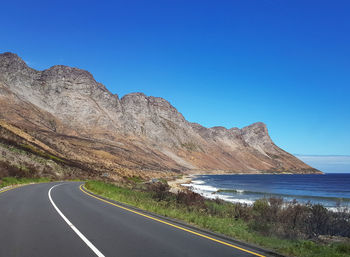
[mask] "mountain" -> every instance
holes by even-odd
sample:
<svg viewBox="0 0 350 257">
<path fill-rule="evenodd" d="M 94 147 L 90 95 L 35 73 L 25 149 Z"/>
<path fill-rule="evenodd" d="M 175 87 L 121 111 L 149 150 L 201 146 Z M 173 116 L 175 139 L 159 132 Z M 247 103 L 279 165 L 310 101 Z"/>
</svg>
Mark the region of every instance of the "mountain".
<svg viewBox="0 0 350 257">
<path fill-rule="evenodd" d="M 187 171 L 196 173 L 201 172 L 259 173 L 264 172 L 321 173 L 276 146 L 271 140 L 265 124 L 258 122 L 241 129 L 218 127 L 207 128 L 195 123 L 188 122 L 170 103 L 163 98 L 148 96 L 142 93 L 132 93 L 120 98 L 107 90 L 105 86 L 97 82 L 89 72 L 81 69 L 58 65 L 42 71 L 38 71 L 27 66 L 23 60 L 13 53 L 2 53 L 0 57 L 0 138 L 1 146 L 8 156 L 10 145 L 34 155 L 68 167 L 76 167 L 69 173 L 106 175 L 117 178 L 121 176 L 144 176 L 148 177 L 170 175 Z M 14 165 L 3 155 L 0 160 L 7 165 Z M 56 176 L 66 175 L 63 167 Z"/>
</svg>

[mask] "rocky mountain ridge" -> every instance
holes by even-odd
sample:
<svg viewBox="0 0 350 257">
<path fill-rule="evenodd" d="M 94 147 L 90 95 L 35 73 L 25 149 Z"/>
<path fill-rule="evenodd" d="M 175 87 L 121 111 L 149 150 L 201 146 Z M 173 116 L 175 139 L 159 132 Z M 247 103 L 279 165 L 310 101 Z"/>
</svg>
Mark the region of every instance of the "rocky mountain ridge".
<svg viewBox="0 0 350 257">
<path fill-rule="evenodd" d="M 198 124 L 189 122 L 164 98 L 148 96 L 142 93 L 132 93 L 120 98 L 107 90 L 105 86 L 97 82 L 89 72 L 76 68 L 57 65 L 41 72 L 28 67 L 24 61 L 15 54 L 5 53 L 0 55 L 0 104 L 1 108 L 0 119 L 12 125 L 25 130 L 34 137 L 46 143 L 50 142 L 51 148 L 66 158 L 73 158 L 76 162 L 88 159 L 94 163 L 98 163 L 111 173 L 118 173 L 119 168 L 137 169 L 143 172 L 147 170 L 176 171 L 196 170 L 230 172 L 246 172 L 250 173 L 265 172 L 316 173 L 319 172 L 276 146 L 270 138 L 265 124 L 258 122 L 241 129 L 237 128 L 227 129 L 223 127 L 206 128 Z M 80 153 L 81 149 L 72 141 L 81 141 L 90 140 L 91 144 L 85 145 L 84 156 Z M 104 160 L 99 160 L 96 151 L 105 156 Z M 95 148 L 97 144 L 104 144 L 103 150 Z M 110 166 L 105 167 L 107 160 Z M 104 149 L 108 144 L 110 149 Z"/>
</svg>

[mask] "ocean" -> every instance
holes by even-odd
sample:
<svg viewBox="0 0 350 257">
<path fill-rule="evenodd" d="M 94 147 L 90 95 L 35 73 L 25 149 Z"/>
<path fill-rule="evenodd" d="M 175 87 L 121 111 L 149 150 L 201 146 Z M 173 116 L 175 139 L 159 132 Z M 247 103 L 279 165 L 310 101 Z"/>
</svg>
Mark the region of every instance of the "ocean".
<svg viewBox="0 0 350 257">
<path fill-rule="evenodd" d="M 199 193 L 205 197 L 213 199 L 217 198 L 232 202 L 238 202 L 252 204 L 255 200 L 266 197 L 278 197 L 282 198 L 286 201 L 296 200 L 301 203 L 306 203 L 321 204 L 328 208 L 343 207 L 350 207 L 350 174 L 338 173 L 330 173 L 322 175 L 259 175 L 200 175 L 194 177 L 190 184 L 182 184 L 187 187 L 190 187 L 192 191 Z"/>
</svg>

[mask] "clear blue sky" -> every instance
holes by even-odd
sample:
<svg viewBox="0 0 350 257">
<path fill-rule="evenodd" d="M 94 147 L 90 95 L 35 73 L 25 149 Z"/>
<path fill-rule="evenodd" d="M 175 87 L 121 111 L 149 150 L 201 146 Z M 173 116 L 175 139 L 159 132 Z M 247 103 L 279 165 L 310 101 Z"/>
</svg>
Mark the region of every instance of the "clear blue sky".
<svg viewBox="0 0 350 257">
<path fill-rule="evenodd" d="M 233 0 L 223 1 L 158 0 L 138 1 L 39 1 L 2 1 L 1 8 L 0 52 L 10 51 L 17 53 L 35 69 L 45 69 L 57 63 L 87 69 L 112 92 L 122 96 L 128 93 L 141 91 L 148 95 L 158 96 L 168 99 L 188 120 L 208 126 L 242 127 L 258 121 L 266 122 L 272 138 L 277 144 L 289 152 L 303 154 L 327 154 L 350 155 L 350 1 L 296 1 Z"/>
</svg>

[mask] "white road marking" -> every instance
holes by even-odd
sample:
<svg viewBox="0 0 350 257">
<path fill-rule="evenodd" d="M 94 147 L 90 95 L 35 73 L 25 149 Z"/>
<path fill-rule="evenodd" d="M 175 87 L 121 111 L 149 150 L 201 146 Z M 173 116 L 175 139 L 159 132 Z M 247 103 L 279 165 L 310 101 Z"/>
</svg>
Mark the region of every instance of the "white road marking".
<svg viewBox="0 0 350 257">
<path fill-rule="evenodd" d="M 58 213 L 70 227 L 85 243 L 98 257 L 105 257 L 87 238 L 73 225 L 59 209 L 56 205 L 52 199 L 51 194 L 51 190 L 57 186 L 62 185 L 61 183 L 50 188 L 48 192 L 48 196 L 51 203 Z"/>
</svg>

